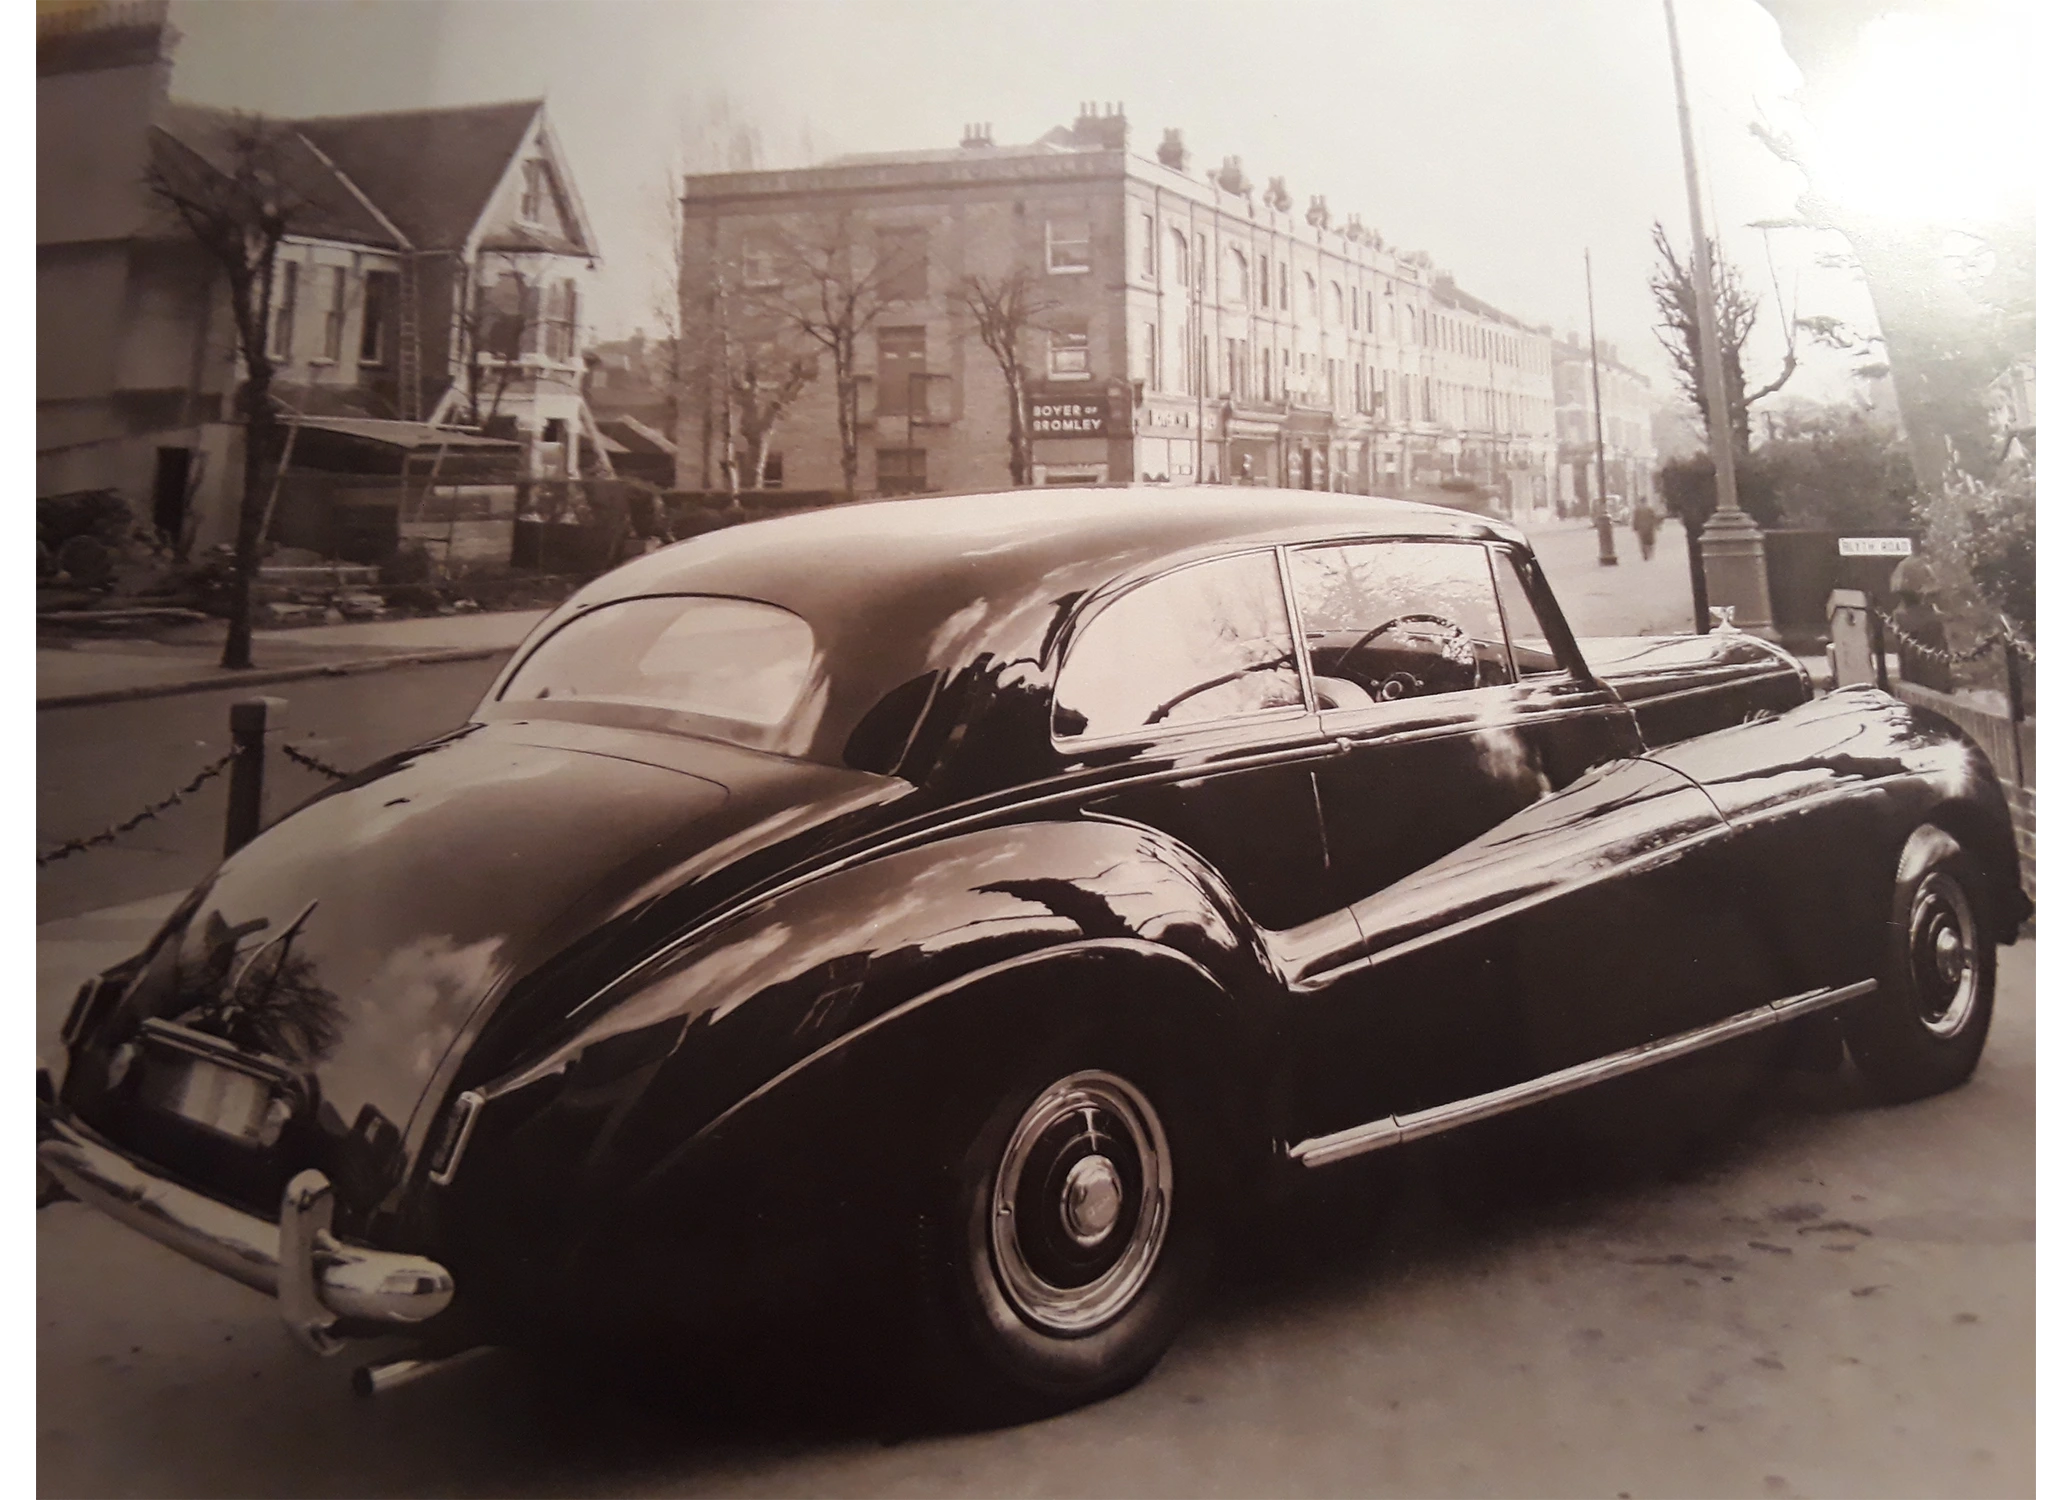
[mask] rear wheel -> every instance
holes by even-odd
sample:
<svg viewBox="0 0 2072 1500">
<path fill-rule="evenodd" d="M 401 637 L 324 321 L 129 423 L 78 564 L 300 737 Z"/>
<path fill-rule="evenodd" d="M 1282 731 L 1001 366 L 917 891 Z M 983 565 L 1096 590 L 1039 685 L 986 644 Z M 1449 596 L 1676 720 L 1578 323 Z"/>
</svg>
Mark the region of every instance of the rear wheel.
<svg viewBox="0 0 2072 1500">
<path fill-rule="evenodd" d="M 932 1331 L 931 1368 L 939 1394 L 957 1415 L 987 1420 L 1027 1417 L 1095 1400 L 1126 1388 L 1150 1371 L 1176 1335 L 1207 1278 L 1212 1253 L 1216 1170 L 1205 1132 L 1182 1089 L 1121 1048 L 1101 1048 L 1021 1075 L 974 1127 L 963 1130 L 954 1170 L 925 1222 L 922 1269 Z"/>
<path fill-rule="evenodd" d="M 1940 829 L 1926 828 L 1917 834 L 1902 857 L 1893 895 L 1884 966 L 1877 990 L 1844 1017 L 1851 1054 L 1874 1095 L 1888 1103 L 1916 1099 L 1952 1088 L 1969 1078 L 1977 1066 L 1991 1021 L 1997 960 L 1985 909 L 1985 884 L 1974 859 Z"/>
</svg>

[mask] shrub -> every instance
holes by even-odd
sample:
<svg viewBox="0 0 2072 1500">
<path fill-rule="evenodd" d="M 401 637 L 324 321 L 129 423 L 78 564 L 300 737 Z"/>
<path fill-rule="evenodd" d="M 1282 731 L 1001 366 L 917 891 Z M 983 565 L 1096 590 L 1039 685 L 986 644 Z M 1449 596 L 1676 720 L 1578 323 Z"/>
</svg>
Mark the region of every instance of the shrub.
<svg viewBox="0 0 2072 1500">
<path fill-rule="evenodd" d="M 1993 608 L 2009 617 L 2029 641 L 2034 641 L 2036 629 L 2036 517 L 2034 471 L 2024 464 L 2014 467 L 1994 485 L 1973 484 L 1967 497 L 1967 531 L 1962 544 L 1964 561 L 1980 593 Z"/>
</svg>

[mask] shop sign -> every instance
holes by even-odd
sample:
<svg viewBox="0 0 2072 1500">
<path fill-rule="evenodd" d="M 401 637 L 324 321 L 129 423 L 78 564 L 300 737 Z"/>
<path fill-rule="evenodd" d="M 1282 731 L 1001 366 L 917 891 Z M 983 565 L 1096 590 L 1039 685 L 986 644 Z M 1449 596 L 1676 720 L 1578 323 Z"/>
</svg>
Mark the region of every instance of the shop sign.
<svg viewBox="0 0 2072 1500">
<path fill-rule="evenodd" d="M 1045 394 L 1032 394 L 1029 399 L 1031 433 L 1039 437 L 1106 437 L 1108 433 L 1108 403 L 1104 397 L 1093 395 L 1056 396 Z"/>
</svg>

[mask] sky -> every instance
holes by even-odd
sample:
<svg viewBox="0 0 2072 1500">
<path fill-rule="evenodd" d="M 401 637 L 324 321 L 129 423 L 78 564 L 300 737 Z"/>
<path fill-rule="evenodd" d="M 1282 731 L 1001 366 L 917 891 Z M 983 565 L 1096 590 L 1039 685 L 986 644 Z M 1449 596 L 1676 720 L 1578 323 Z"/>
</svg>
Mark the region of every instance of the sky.
<svg viewBox="0 0 2072 1500">
<path fill-rule="evenodd" d="M 175 97 L 290 116 L 543 97 L 604 253 L 594 308 L 600 337 L 617 337 L 649 320 L 665 280 L 667 185 L 691 127 L 722 97 L 759 129 L 771 166 L 796 166 L 839 152 L 954 146 L 966 122 L 990 122 L 998 142 L 1030 141 L 1095 99 L 1125 107 L 1134 149 L 1150 154 L 1168 127 L 1180 128 L 1199 172 L 1237 154 L 1255 183 L 1281 175 L 1298 203 L 1321 192 L 1339 219 L 1355 212 L 1394 246 L 1425 250 L 1468 291 L 1558 335 L 1586 329 L 1584 250 L 1591 252 L 1600 336 L 1669 393 L 1669 367 L 1652 334 L 1650 224 L 1664 220 L 1680 248 L 1691 238 L 1661 0 L 1186 0 L 761 0 L 592 0 L 175 0 Z M 1756 220 L 1789 218 L 1804 182 L 1749 134 L 1751 121 L 1790 122 L 1799 78 L 1756 0 L 1678 0 L 1679 18 L 1709 215 L 1731 261 L 1766 304 L 1747 365 L 1755 382 L 1775 369 L 1783 310 L 1875 327 L 1867 296 L 1852 272 L 1826 264 L 1841 245 L 1816 231 L 1750 229 Z M 1802 368 L 1789 390 L 1812 399 L 1843 399 L 1853 385 L 1843 359 L 1801 344 Z"/>
</svg>

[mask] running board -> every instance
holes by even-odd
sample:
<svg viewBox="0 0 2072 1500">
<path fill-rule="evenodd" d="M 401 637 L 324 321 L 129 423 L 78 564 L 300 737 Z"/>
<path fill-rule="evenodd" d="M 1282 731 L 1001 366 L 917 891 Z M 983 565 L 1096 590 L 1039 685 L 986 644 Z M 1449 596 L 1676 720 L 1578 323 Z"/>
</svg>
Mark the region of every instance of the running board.
<svg viewBox="0 0 2072 1500">
<path fill-rule="evenodd" d="M 1839 988 L 1814 990 L 1757 1007 L 1712 1024 L 1592 1060 L 1518 1084 L 1407 1115 L 1391 1116 L 1335 1133 L 1305 1140 L 1287 1148 L 1287 1156 L 1306 1167 L 1320 1167 L 1474 1123 L 1803 1017 L 1876 991 L 1877 981 L 1867 980 Z"/>
</svg>

